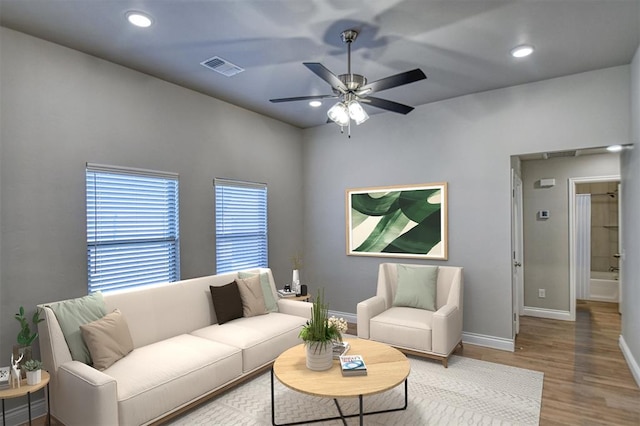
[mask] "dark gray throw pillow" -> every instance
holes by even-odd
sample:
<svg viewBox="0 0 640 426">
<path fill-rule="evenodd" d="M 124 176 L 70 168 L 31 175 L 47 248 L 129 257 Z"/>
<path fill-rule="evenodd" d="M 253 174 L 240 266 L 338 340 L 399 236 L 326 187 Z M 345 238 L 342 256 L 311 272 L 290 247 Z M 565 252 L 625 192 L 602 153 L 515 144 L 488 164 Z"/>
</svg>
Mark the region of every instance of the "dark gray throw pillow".
<svg viewBox="0 0 640 426">
<path fill-rule="evenodd" d="M 218 324 L 223 324 L 234 319 L 243 317 L 243 308 L 241 296 L 236 281 L 222 286 L 210 286 L 210 290 Z"/>
</svg>

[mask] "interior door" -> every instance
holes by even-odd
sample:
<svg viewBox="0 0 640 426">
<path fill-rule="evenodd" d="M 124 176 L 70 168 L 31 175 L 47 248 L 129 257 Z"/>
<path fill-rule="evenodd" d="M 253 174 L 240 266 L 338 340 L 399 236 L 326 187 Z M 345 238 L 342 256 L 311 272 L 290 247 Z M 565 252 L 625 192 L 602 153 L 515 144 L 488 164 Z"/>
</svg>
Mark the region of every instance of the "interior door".
<svg viewBox="0 0 640 426">
<path fill-rule="evenodd" d="M 512 257 L 511 261 L 512 267 L 512 276 L 513 332 L 513 339 L 519 332 L 519 319 L 522 311 L 523 301 L 523 290 L 524 286 L 523 269 L 522 260 L 523 262 L 523 253 L 522 198 L 522 180 L 512 168 Z"/>
</svg>

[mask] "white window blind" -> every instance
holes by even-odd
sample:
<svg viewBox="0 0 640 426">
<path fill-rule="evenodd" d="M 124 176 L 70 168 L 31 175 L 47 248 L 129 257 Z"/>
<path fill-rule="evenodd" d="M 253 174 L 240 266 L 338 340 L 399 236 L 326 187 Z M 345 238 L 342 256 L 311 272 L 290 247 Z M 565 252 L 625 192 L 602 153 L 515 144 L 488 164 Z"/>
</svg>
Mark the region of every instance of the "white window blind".
<svg viewBox="0 0 640 426">
<path fill-rule="evenodd" d="M 87 164 L 86 175 L 87 248 L 88 258 L 88 280 L 89 292 L 113 290 L 151 284 L 176 281 L 180 279 L 179 260 L 179 227 L 178 174 Z"/>
<path fill-rule="evenodd" d="M 221 273 L 251 268 L 268 266 L 267 223 L 267 184 L 231 180 L 216 178 L 214 182 L 215 191 L 216 253 L 216 272 Z"/>
</svg>

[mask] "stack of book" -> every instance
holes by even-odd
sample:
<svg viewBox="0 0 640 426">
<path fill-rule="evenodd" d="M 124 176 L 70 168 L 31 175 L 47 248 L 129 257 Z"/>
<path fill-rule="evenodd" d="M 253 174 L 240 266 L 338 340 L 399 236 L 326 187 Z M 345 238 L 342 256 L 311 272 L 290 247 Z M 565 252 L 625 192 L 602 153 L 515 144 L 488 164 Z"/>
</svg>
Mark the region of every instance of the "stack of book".
<svg viewBox="0 0 640 426">
<path fill-rule="evenodd" d="M 10 387 L 10 367 L 0 367 L 0 390 L 7 389 Z"/>
<path fill-rule="evenodd" d="M 296 293 L 291 291 L 286 291 L 282 289 L 278 289 L 277 291 L 279 296 L 282 297 L 295 297 L 296 295 Z"/>
<path fill-rule="evenodd" d="M 349 343 L 347 342 L 337 342 L 333 344 L 333 359 L 339 359 L 340 357 L 341 356 L 346 354 L 350 347 Z"/>
<path fill-rule="evenodd" d="M 343 355 L 339 357 L 341 366 L 342 376 L 356 376 L 367 375 L 367 370 L 366 365 L 361 355 Z"/>
</svg>

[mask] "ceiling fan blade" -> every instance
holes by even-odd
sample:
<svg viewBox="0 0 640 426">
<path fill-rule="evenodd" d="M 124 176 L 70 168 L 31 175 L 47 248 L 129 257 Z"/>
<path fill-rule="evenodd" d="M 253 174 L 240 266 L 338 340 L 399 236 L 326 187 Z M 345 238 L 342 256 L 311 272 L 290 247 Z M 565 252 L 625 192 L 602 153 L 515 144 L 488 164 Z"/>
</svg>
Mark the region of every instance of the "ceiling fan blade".
<svg viewBox="0 0 640 426">
<path fill-rule="evenodd" d="M 344 93 L 348 90 L 345 84 L 334 74 L 320 63 L 303 63 L 306 67 L 328 83 L 334 88 L 343 93 Z"/>
<path fill-rule="evenodd" d="M 366 93 L 377 92 L 422 80 L 427 78 L 425 74 L 419 69 L 415 69 L 413 70 L 401 73 L 391 76 L 366 84 L 357 90 L 357 95 L 366 95 Z"/>
<path fill-rule="evenodd" d="M 414 107 L 409 106 L 388 100 L 375 97 L 367 97 L 359 99 L 360 102 L 365 103 L 378 108 L 402 114 L 407 114 L 412 111 Z"/>
<path fill-rule="evenodd" d="M 311 100 L 315 100 L 331 98 L 337 98 L 337 96 L 335 95 L 309 95 L 311 96 L 292 97 L 288 98 L 284 98 L 270 99 L 269 101 L 273 103 L 289 102 L 294 101 Z"/>
</svg>

